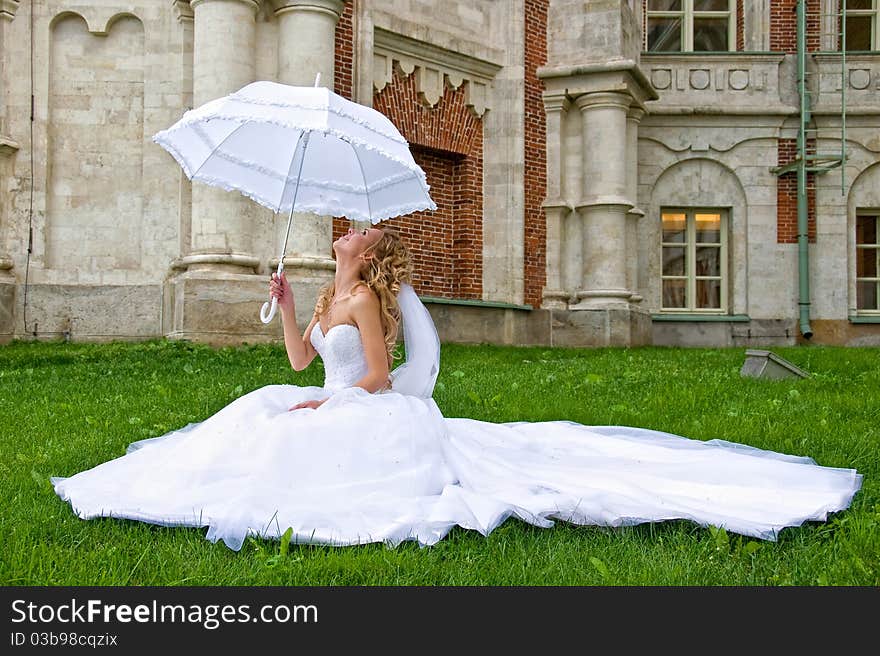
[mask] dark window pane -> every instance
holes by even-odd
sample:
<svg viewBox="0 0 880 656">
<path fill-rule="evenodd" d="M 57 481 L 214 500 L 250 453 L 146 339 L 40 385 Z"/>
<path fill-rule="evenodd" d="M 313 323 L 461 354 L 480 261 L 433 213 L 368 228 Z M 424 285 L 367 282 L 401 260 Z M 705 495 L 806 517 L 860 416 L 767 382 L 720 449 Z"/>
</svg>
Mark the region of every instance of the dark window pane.
<svg viewBox="0 0 880 656">
<path fill-rule="evenodd" d="M 728 11 L 730 8 L 730 0 L 694 0 L 694 11 Z"/>
<path fill-rule="evenodd" d="M 686 280 L 663 280 L 663 308 L 686 308 Z"/>
<path fill-rule="evenodd" d="M 696 276 L 720 276 L 720 247 L 710 246 L 708 247 L 698 247 L 696 250 Z"/>
<path fill-rule="evenodd" d="M 682 48 L 681 25 L 681 20 L 677 18 L 649 18 L 648 25 L 648 50 L 655 52 L 680 52 Z"/>
<path fill-rule="evenodd" d="M 871 37 L 873 17 L 869 16 L 847 16 L 846 25 L 846 50 L 851 51 L 865 51 L 872 50 Z"/>
<path fill-rule="evenodd" d="M 720 299 L 721 281 L 717 280 L 696 280 L 696 307 L 699 309 L 720 309 L 721 305 Z"/>
<path fill-rule="evenodd" d="M 648 0 L 648 11 L 680 11 L 682 8 L 682 0 Z"/>
<path fill-rule="evenodd" d="M 662 274 L 665 276 L 682 276 L 686 275 L 685 256 L 685 247 L 663 247 L 663 267 Z"/>
<path fill-rule="evenodd" d="M 878 276 L 877 261 L 878 250 L 871 248 L 861 248 L 856 251 L 857 278 L 873 278 Z"/>
<path fill-rule="evenodd" d="M 856 244 L 869 244 L 873 245 L 878 243 L 877 238 L 877 217 L 871 216 L 857 216 L 856 229 Z"/>
<path fill-rule="evenodd" d="M 861 281 L 857 283 L 857 309 L 864 310 L 878 310 L 878 284 L 873 281 Z"/>
<path fill-rule="evenodd" d="M 846 10 L 868 10 L 872 9 L 872 0 L 846 0 Z"/>
<path fill-rule="evenodd" d="M 720 243 L 721 235 L 721 218 L 720 214 L 714 213 L 710 214 L 702 213 L 695 214 L 696 234 L 696 241 L 699 243 Z"/>
<path fill-rule="evenodd" d="M 695 18 L 693 30 L 693 47 L 694 51 L 725 51 L 729 50 L 728 43 L 728 18 Z"/>
<path fill-rule="evenodd" d="M 662 241 L 667 242 L 685 243 L 686 239 L 686 215 L 682 213 L 662 213 L 662 226 L 663 232 Z"/>
</svg>

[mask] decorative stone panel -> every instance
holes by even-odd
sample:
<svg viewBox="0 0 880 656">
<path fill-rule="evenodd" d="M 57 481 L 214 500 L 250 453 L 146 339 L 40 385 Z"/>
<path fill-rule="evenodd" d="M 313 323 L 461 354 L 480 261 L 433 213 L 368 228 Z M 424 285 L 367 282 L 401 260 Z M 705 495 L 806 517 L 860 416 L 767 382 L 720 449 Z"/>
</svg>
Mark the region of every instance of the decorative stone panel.
<svg viewBox="0 0 880 656">
<path fill-rule="evenodd" d="M 795 98 L 789 96 L 782 98 L 780 94 L 780 66 L 785 56 L 774 54 L 719 54 L 701 53 L 702 56 L 643 53 L 641 60 L 643 69 L 660 98 L 650 109 L 651 113 L 774 113 L 786 113 L 792 111 Z"/>
<path fill-rule="evenodd" d="M 878 111 L 878 97 L 880 97 L 880 60 L 876 55 L 850 54 L 846 56 L 845 69 L 842 65 L 840 56 L 832 54 L 817 54 L 812 56 L 810 63 L 813 76 L 808 79 L 814 102 L 813 114 L 839 114 L 841 110 L 842 90 L 846 95 L 846 114 L 870 113 L 875 115 Z"/>
<path fill-rule="evenodd" d="M 491 95 L 492 80 L 501 67 L 493 63 L 444 49 L 440 47 L 376 27 L 374 33 L 373 68 L 373 89 L 379 93 L 392 81 L 395 70 L 405 76 L 414 75 L 419 100 L 428 107 L 434 107 L 443 96 L 445 87 L 449 86 L 454 90 L 464 86 L 464 104 L 479 118 L 491 105 Z"/>
</svg>

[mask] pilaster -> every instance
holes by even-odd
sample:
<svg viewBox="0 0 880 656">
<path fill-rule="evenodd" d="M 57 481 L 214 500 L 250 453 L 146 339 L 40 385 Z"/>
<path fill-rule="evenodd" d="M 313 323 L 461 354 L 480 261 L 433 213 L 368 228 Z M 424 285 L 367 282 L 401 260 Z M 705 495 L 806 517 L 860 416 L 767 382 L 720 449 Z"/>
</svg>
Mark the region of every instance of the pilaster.
<svg viewBox="0 0 880 656">
<path fill-rule="evenodd" d="M 334 89 L 335 58 L 335 30 L 345 5 L 344 0 L 271 0 L 279 26 L 278 37 L 278 82 L 297 86 L 314 86 L 316 75 L 320 74 L 320 86 Z M 331 279 L 335 270 L 335 261 L 332 257 L 332 217 L 305 213 L 294 213 L 285 261 L 285 272 L 300 296 L 301 322 L 307 321 L 320 288 Z M 279 216 L 275 224 L 275 244 L 284 243 L 284 231 L 287 225 L 286 216 Z M 277 269 L 278 255 L 268 261 L 269 268 Z"/>
</svg>

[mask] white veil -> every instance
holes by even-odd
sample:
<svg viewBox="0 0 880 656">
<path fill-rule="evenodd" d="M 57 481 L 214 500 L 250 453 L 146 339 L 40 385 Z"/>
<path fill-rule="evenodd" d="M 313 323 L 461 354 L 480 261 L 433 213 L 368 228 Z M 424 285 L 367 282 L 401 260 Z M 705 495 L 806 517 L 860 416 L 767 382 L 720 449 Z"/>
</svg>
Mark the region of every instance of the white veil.
<svg viewBox="0 0 880 656">
<path fill-rule="evenodd" d="M 439 371 L 440 342 L 436 328 L 430 314 L 410 284 L 403 283 L 397 297 L 402 317 L 405 351 L 405 361 L 391 372 L 392 390 L 403 394 L 425 398 L 431 398 Z"/>
</svg>

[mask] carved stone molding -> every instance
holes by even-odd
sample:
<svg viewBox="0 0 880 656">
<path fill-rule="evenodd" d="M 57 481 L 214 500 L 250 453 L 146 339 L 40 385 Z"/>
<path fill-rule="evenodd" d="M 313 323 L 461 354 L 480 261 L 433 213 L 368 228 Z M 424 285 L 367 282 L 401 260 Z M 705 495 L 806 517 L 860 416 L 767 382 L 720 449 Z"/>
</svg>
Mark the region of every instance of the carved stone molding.
<svg viewBox="0 0 880 656">
<path fill-rule="evenodd" d="M 15 16 L 18 8 L 20 4 L 20 0 L 0 0 L 0 19 L 5 19 L 11 21 Z"/>
<path fill-rule="evenodd" d="M 479 118 L 490 108 L 492 81 L 502 66 L 452 51 L 376 27 L 374 31 L 373 76 L 373 89 L 378 92 L 391 82 L 395 69 L 406 76 L 414 75 L 420 100 L 427 106 L 432 107 L 442 98 L 446 84 L 455 90 L 465 84 L 465 103 Z"/>
<path fill-rule="evenodd" d="M 0 135 L 0 156 L 11 156 L 20 149 L 19 144 L 10 138 Z"/>
<path fill-rule="evenodd" d="M 252 7 L 254 11 L 258 11 L 266 0 L 190 0 L 189 3 L 192 11 L 200 4 L 219 1 L 224 2 L 238 2 Z"/>
<path fill-rule="evenodd" d="M 177 21 L 193 21 L 194 17 L 194 13 L 189 0 L 174 0 L 173 5 Z"/>
<path fill-rule="evenodd" d="M 276 15 L 289 11 L 297 10 L 320 11 L 331 13 L 338 19 L 344 10 L 345 0 L 268 0 L 268 4 L 274 11 Z"/>
</svg>

